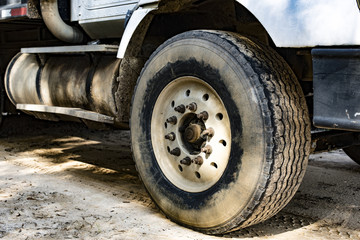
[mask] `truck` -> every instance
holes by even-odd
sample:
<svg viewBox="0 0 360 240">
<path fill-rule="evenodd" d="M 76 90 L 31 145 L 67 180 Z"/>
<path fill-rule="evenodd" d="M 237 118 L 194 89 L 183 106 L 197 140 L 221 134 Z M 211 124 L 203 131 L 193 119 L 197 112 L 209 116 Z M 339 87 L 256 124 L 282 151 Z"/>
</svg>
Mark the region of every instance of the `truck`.
<svg viewBox="0 0 360 240">
<path fill-rule="evenodd" d="M 43 120 L 60 121 L 79 121 L 90 127 L 110 126 L 130 130 L 133 156 L 139 176 L 150 196 L 165 216 L 177 223 L 207 234 L 221 234 L 256 224 L 274 216 L 289 202 L 296 192 L 304 175 L 310 154 L 342 148 L 355 162 L 360 163 L 360 5 L 359 0 L 286 0 L 278 1 L 256 0 L 0 0 L 0 34 L 1 118 L 22 112 Z"/>
</svg>

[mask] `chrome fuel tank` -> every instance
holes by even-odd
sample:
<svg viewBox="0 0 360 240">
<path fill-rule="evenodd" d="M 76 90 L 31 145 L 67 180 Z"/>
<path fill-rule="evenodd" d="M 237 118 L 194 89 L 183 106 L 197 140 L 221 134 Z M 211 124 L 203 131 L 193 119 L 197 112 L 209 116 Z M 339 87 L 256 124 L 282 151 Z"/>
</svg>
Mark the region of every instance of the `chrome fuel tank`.
<svg viewBox="0 0 360 240">
<path fill-rule="evenodd" d="M 56 54 L 46 55 L 19 53 L 12 60 L 8 66 L 5 77 L 5 88 L 9 98 L 14 105 L 19 104 L 39 104 L 48 106 L 67 107 L 78 108 L 112 116 L 116 116 L 115 93 L 117 86 L 117 79 L 119 72 L 120 59 L 116 59 L 114 55 L 105 55 L 99 56 L 87 54 L 67 55 Z"/>
</svg>

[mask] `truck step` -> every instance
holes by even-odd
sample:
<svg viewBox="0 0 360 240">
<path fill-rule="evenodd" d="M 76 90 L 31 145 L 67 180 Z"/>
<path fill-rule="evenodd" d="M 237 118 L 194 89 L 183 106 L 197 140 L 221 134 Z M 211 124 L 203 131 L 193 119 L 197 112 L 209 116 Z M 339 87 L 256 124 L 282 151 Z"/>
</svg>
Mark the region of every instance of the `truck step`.
<svg viewBox="0 0 360 240">
<path fill-rule="evenodd" d="M 103 44 L 101 45 L 87 45 L 67 46 L 63 46 L 45 47 L 23 48 L 21 50 L 22 53 L 41 54 L 64 54 L 79 53 L 94 52 L 113 53 L 117 53 L 118 49 L 118 45 L 107 45 Z"/>
<path fill-rule="evenodd" d="M 56 114 L 70 116 L 79 118 L 93 121 L 98 122 L 110 124 L 114 124 L 114 117 L 109 116 L 90 111 L 78 108 L 62 107 L 51 106 L 35 104 L 17 104 L 16 107 L 19 110 L 31 112 L 38 112 Z"/>
</svg>

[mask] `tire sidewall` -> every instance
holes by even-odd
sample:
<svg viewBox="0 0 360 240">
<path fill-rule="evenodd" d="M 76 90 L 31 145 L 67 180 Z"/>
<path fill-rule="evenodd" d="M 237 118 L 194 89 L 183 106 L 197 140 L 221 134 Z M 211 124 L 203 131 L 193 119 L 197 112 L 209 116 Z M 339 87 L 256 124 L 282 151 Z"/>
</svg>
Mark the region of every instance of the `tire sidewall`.
<svg viewBox="0 0 360 240">
<path fill-rule="evenodd" d="M 165 43 L 150 59 L 146 65 L 139 79 L 132 106 L 131 123 L 133 154 L 139 174 L 151 196 L 160 208 L 173 220 L 182 224 L 198 228 L 204 228 L 219 227 L 219 222 L 224 224 L 236 216 L 245 219 L 250 212 L 246 211 L 261 197 L 258 189 L 263 188 L 266 181 L 264 177 L 269 173 L 269 169 L 265 169 L 266 153 L 266 143 L 269 137 L 266 133 L 263 115 L 266 110 L 262 108 L 261 100 L 263 96 L 257 89 L 258 83 L 254 77 L 253 71 L 240 54 L 236 55 L 239 51 L 233 49 L 224 42 L 223 46 L 211 40 L 212 34 L 208 33 L 202 38 L 194 38 L 184 35 Z M 229 161 L 224 173 L 218 182 L 207 190 L 197 193 L 186 192 L 178 188 L 169 181 L 162 172 L 155 157 L 151 140 L 151 125 L 152 111 L 158 97 L 163 89 L 172 81 L 182 76 L 193 76 L 203 80 L 215 90 L 222 100 L 229 115 L 230 120 L 232 141 Z"/>
</svg>

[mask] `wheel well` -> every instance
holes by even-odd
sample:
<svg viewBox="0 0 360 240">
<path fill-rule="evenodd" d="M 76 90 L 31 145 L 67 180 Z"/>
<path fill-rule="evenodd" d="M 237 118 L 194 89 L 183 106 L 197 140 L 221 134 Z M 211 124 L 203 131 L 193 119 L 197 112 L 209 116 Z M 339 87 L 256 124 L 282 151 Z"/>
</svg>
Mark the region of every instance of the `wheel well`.
<svg viewBox="0 0 360 240">
<path fill-rule="evenodd" d="M 126 82 L 133 84 L 130 88 L 131 90 L 135 85 L 137 77 L 146 61 L 155 50 L 163 43 L 170 38 L 176 35 L 187 31 L 203 29 L 219 30 L 235 32 L 268 45 L 277 51 L 288 63 L 293 70 L 303 88 L 305 95 L 312 91 L 312 84 L 309 80 L 312 76 L 312 71 L 310 49 L 306 52 L 306 50 L 277 48 L 266 30 L 256 17 L 247 9 L 235 0 L 190 0 L 176 1 L 162 0 L 159 4 L 158 10 L 154 11 L 139 27 L 129 44 L 127 52 L 123 61 L 126 65 L 131 67 L 131 72 L 133 72 L 131 81 L 127 76 Z M 128 117 L 126 114 L 118 117 L 124 120 Z M 118 91 L 119 96 L 126 94 Z M 130 60 L 134 64 L 127 64 Z M 124 72 L 128 71 L 125 68 Z M 305 78 L 306 82 L 302 81 Z"/>
<path fill-rule="evenodd" d="M 268 45 L 274 45 L 272 41 L 264 28 L 261 24 L 247 9 L 237 2 L 233 0 L 211 0 L 209 1 L 200 0 L 196 1 L 192 1 L 182 6 L 180 10 L 176 11 L 166 4 L 160 4 L 159 9 L 152 20 L 151 24 L 150 24 L 142 46 L 142 55 L 145 57 L 149 57 L 152 52 L 159 46 L 168 39 L 180 33 L 192 30 L 205 29 L 230 31 L 239 33 L 256 39 Z"/>
</svg>

